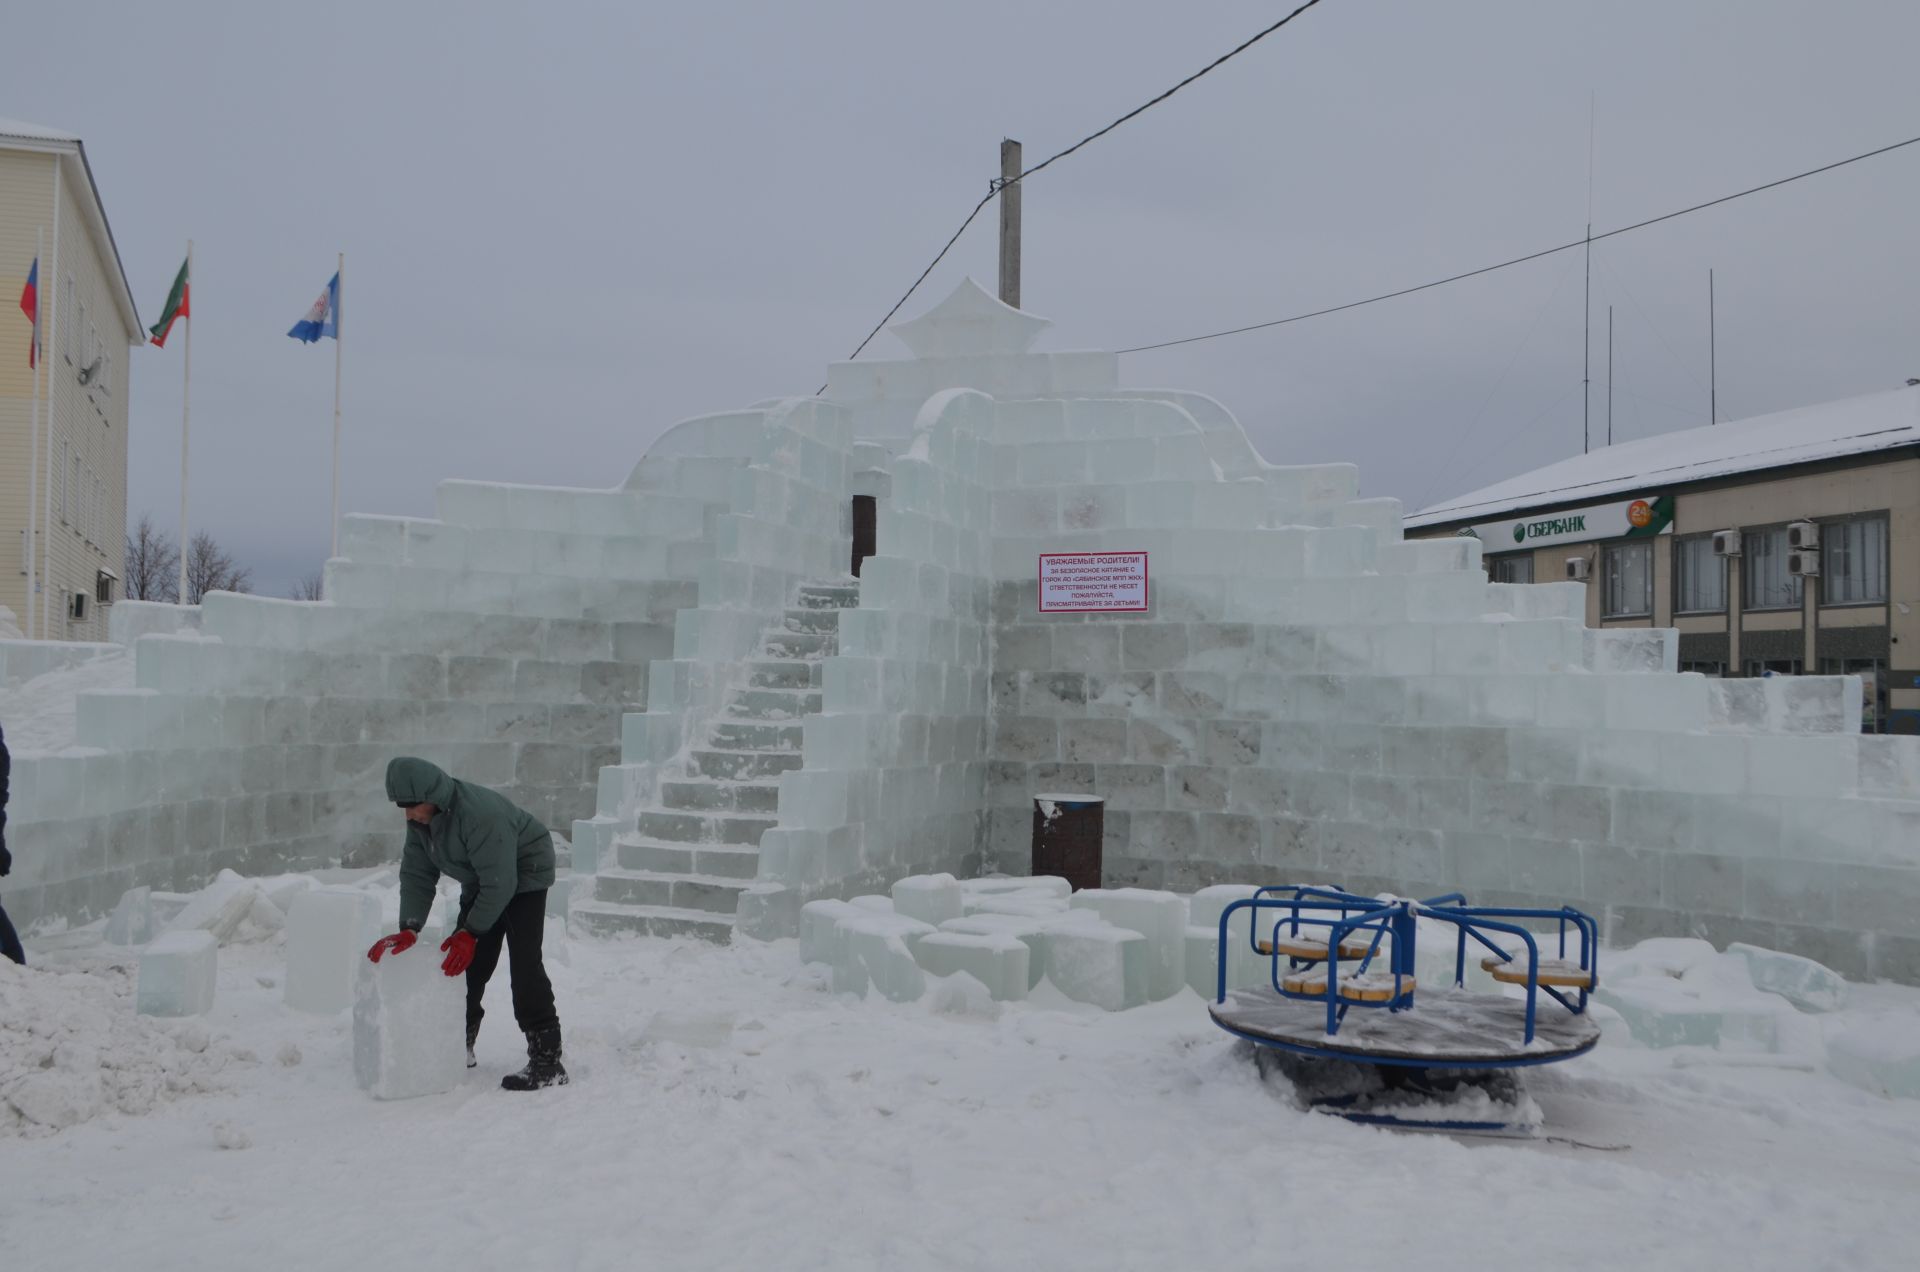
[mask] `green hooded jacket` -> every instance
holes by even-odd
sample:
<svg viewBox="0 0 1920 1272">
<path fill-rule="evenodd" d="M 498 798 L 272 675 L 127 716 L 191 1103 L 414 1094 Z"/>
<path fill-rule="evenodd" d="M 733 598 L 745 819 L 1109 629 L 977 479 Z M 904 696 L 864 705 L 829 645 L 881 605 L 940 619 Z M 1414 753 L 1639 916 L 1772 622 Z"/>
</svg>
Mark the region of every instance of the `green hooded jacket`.
<svg viewBox="0 0 1920 1272">
<path fill-rule="evenodd" d="M 413 756 L 392 759 L 386 773 L 386 791 L 391 802 L 408 804 L 431 803 L 438 811 L 427 827 L 409 821 L 400 869 L 401 888 L 400 927 L 418 931 L 426 922 L 440 875 L 460 881 L 462 926 L 478 935 L 489 931 L 515 894 L 550 889 L 555 879 L 555 856 L 550 833 L 537 819 L 492 789 L 454 779 L 434 764 Z"/>
</svg>

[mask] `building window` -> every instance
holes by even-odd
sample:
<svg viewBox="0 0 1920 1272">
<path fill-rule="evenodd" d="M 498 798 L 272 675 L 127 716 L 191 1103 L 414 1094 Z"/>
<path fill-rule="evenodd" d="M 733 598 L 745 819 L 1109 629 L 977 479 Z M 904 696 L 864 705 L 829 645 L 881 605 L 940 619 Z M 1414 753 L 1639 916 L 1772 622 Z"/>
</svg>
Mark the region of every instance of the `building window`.
<svg viewBox="0 0 1920 1272">
<path fill-rule="evenodd" d="M 1528 584 L 1534 583 L 1534 559 L 1532 553 L 1522 553 L 1488 558 L 1490 580 L 1497 583 Z"/>
<path fill-rule="evenodd" d="M 1604 549 L 1604 575 L 1603 618 L 1650 616 L 1652 608 L 1652 544 L 1647 542 L 1610 545 Z"/>
<path fill-rule="evenodd" d="M 1725 558 L 1714 554 L 1712 535 L 1674 539 L 1672 548 L 1675 571 L 1675 613 L 1720 613 L 1726 609 L 1726 575 Z"/>
<path fill-rule="evenodd" d="M 1804 666 L 1800 659 L 1773 659 L 1771 660 L 1748 660 L 1746 664 L 1746 674 L 1751 677 L 1760 677 L 1782 675 L 1800 675 Z"/>
<path fill-rule="evenodd" d="M 1821 533 L 1822 602 L 1831 605 L 1878 603 L 1886 600 L 1887 562 L 1887 523 L 1884 517 L 1874 516 L 1823 525 Z"/>
<path fill-rule="evenodd" d="M 1802 594 L 1800 577 L 1789 574 L 1787 538 L 1784 526 L 1763 529 L 1743 530 L 1743 606 L 1748 610 L 1788 609 L 1800 607 Z"/>
<path fill-rule="evenodd" d="M 1678 664 L 1678 670 L 1683 673 L 1694 672 L 1713 677 L 1724 677 L 1726 673 L 1726 662 L 1715 660 L 1696 660 L 1694 661 L 1683 661 Z"/>
</svg>

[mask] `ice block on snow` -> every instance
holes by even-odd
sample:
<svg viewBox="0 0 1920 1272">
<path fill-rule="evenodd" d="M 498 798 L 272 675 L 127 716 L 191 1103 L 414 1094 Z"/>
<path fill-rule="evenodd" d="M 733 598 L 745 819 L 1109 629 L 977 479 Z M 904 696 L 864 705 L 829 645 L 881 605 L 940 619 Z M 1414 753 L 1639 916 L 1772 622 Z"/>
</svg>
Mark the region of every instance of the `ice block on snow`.
<svg viewBox="0 0 1920 1272">
<path fill-rule="evenodd" d="M 1828 1067 L 1834 1075 L 1849 1084 L 1871 1092 L 1897 1098 L 1920 1099 L 1920 1020 L 1908 1013 L 1884 1012 L 1868 1015 L 1852 1023 L 1828 1042 Z"/>
<path fill-rule="evenodd" d="M 1075 908 L 1093 909 L 1106 923 L 1140 934 L 1145 940 L 1145 994 L 1154 1001 L 1176 994 L 1185 979 L 1185 932 L 1188 922 L 1188 902 L 1172 892 L 1124 887 L 1116 890 L 1087 889 L 1073 895 L 1071 905 Z"/>
<path fill-rule="evenodd" d="M 108 943 L 121 946 L 134 946 L 147 944 L 157 931 L 150 887 L 142 886 L 131 889 L 124 893 L 109 919 L 104 938 Z"/>
<path fill-rule="evenodd" d="M 136 1011 L 144 1015 L 168 1017 L 204 1014 L 211 1009 L 215 993 L 218 941 L 211 932 L 198 929 L 165 933 L 151 942 L 142 954 L 137 968 Z"/>
<path fill-rule="evenodd" d="M 1781 995 L 1800 1009 L 1811 1012 L 1839 1011 L 1848 1001 L 1848 984 L 1842 976 L 1817 961 L 1797 955 L 1741 943 L 1728 945 L 1727 954 L 1745 957 L 1749 974 L 1756 989 Z"/>
<path fill-rule="evenodd" d="M 378 1099 L 399 1099 L 448 1091 L 458 1084 L 465 1072 L 465 979 L 444 975 L 439 950 L 424 941 L 401 953 L 385 955 L 377 965 L 363 958 L 358 963 L 353 1016 L 354 1067 L 358 1084 Z"/>
<path fill-rule="evenodd" d="M 1150 942 L 1139 933 L 1105 924 L 1060 927 L 1047 933 L 1047 974 L 1066 997 L 1110 1010 L 1120 1010 L 1148 1002 Z"/>
<path fill-rule="evenodd" d="M 911 876 L 897 881 L 892 885 L 891 894 L 896 912 L 936 925 L 961 916 L 963 891 L 958 880 L 950 874 L 943 874 Z"/>
<path fill-rule="evenodd" d="M 919 998 L 925 989 L 925 977 L 909 945 L 909 930 L 901 925 L 911 923 L 923 930 L 925 926 L 903 916 L 874 915 L 845 922 L 848 981 L 863 980 L 885 997 L 894 1001 L 909 1001 Z M 842 988 L 837 975 L 835 988 Z"/>
<path fill-rule="evenodd" d="M 1025 999 L 1029 988 L 1030 949 L 1020 937 L 1007 933 L 973 935 L 950 931 L 941 931 L 922 937 L 914 951 L 918 964 L 930 974 L 943 977 L 962 972 L 968 973 L 986 987 L 993 999 L 1001 1001 Z"/>
<path fill-rule="evenodd" d="M 322 887 L 294 896 L 287 916 L 285 949 L 287 968 L 284 984 L 284 1003 L 295 1010 L 332 1014 L 353 1005 L 356 974 L 369 946 L 380 936 L 381 907 L 378 897 L 357 888 Z"/>
</svg>

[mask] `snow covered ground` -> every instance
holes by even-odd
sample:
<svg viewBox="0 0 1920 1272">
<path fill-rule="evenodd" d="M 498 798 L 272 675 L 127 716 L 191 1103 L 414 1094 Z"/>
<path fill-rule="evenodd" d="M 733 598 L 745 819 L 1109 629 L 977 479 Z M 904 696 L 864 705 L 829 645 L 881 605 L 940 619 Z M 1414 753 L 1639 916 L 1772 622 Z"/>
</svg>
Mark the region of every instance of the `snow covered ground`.
<svg viewBox="0 0 1920 1272">
<path fill-rule="evenodd" d="M 831 996 L 788 942 L 725 948 L 665 941 L 569 942 L 556 920 L 547 933 L 574 1084 L 531 1096 L 500 1092 L 498 1078 L 524 1061 L 500 971 L 475 1073 L 450 1095 L 379 1104 L 354 1086 L 349 1017 L 309 1018 L 282 1007 L 283 958 L 276 940 L 222 948 L 218 1002 L 202 1036 L 190 1021 L 95 1032 L 90 1046 L 158 1047 L 183 1076 L 178 1089 L 50 1134 L 0 1136 L 0 1226 L 8 1268 L 553 1268 L 1016 1268 L 1185 1269 L 1240 1264 L 1358 1268 L 1389 1254 L 1426 1268 L 1907 1268 L 1920 1237 L 1920 1101 L 1884 1100 L 1778 1058 L 1604 1043 L 1595 1054 L 1529 1078 L 1556 1141 L 1465 1141 L 1364 1128 L 1298 1110 L 1207 1017 L 1193 993 L 1120 1014 L 1069 1003 L 1048 990 L 1003 1008 L 937 989 L 915 1004 Z M 122 1012 L 132 958 L 84 932 L 35 951 L 35 969 L 0 968 L 11 1032 L 34 1029 L 34 1012 Z M 1859 986 L 1850 1012 L 1920 1014 L 1920 990 Z"/>
</svg>

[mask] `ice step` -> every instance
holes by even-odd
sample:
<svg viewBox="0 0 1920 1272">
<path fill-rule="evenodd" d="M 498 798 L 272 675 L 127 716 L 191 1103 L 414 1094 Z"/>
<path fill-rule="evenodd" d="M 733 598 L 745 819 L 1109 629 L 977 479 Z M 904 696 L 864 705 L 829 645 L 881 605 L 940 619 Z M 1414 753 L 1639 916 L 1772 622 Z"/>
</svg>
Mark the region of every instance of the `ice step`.
<svg viewBox="0 0 1920 1272">
<path fill-rule="evenodd" d="M 741 845 L 694 845 L 664 842 L 633 836 L 623 836 L 615 840 L 614 852 L 619 868 L 630 871 L 666 874 L 695 874 L 751 881 L 757 874 L 760 856 L 758 848 Z"/>
<path fill-rule="evenodd" d="M 717 813 L 709 814 L 648 810 L 639 813 L 635 829 L 641 837 L 671 843 L 700 844 L 719 843 L 756 846 L 762 834 L 776 824 L 776 818 Z"/>
<path fill-rule="evenodd" d="M 674 874 L 604 870 L 595 877 L 593 901 L 635 906 L 657 906 L 732 915 L 737 911 L 739 895 L 752 880 L 695 874 Z"/>
<path fill-rule="evenodd" d="M 711 737 L 712 747 L 719 749 L 770 752 L 800 752 L 804 728 L 798 723 L 780 723 L 751 720 L 739 720 L 722 717 L 715 721 Z"/>
<path fill-rule="evenodd" d="M 804 759 L 798 750 L 784 751 L 743 750 L 714 747 L 693 750 L 689 755 L 693 771 L 698 776 L 721 780 L 749 780 L 759 778 L 776 778 L 780 773 L 801 768 Z"/>
<path fill-rule="evenodd" d="M 843 584 L 804 584 L 798 589 L 797 602 L 798 607 L 812 609 L 842 609 L 855 607 L 858 603 L 858 583 Z"/>
<path fill-rule="evenodd" d="M 770 813 L 776 810 L 779 790 L 777 782 L 758 783 L 707 779 L 663 780 L 661 787 L 661 805 L 668 810 L 763 812 Z"/>
<path fill-rule="evenodd" d="M 721 944 L 730 943 L 734 929 L 734 915 L 707 911 L 648 905 L 624 905 L 595 899 L 575 903 L 570 910 L 570 921 L 584 932 L 598 936 L 640 935 L 668 938 L 692 937 Z"/>
<path fill-rule="evenodd" d="M 787 610 L 784 615 L 783 628 L 790 632 L 828 634 L 837 634 L 841 610 L 837 608 L 802 608 Z"/>
<path fill-rule="evenodd" d="M 762 688 L 792 689 L 819 688 L 822 683 L 823 669 L 818 661 L 762 659 L 748 662 L 748 687 L 757 689 Z"/>
<path fill-rule="evenodd" d="M 817 659 L 833 655 L 837 650 L 837 634 L 797 632 L 776 630 L 767 633 L 763 640 L 763 656 L 776 659 Z"/>
<path fill-rule="evenodd" d="M 736 692 L 728 711 L 734 716 L 763 720 L 790 720 L 821 711 L 823 695 L 821 691 L 783 688 L 750 688 Z"/>
</svg>

